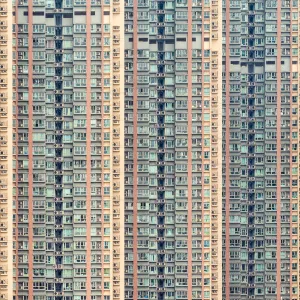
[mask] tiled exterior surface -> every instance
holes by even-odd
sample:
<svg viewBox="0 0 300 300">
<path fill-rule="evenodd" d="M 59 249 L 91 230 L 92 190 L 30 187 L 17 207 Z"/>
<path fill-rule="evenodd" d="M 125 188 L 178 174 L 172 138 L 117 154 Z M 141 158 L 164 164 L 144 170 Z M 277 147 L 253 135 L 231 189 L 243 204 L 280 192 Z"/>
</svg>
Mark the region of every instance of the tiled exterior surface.
<svg viewBox="0 0 300 300">
<path fill-rule="evenodd" d="M 299 299 L 299 258 L 298 213 L 299 209 L 298 178 L 299 149 L 298 145 L 299 67 L 298 42 L 299 5 L 298 1 L 223 1 L 223 185 L 223 299 L 276 299 L 280 300 Z"/>
</svg>

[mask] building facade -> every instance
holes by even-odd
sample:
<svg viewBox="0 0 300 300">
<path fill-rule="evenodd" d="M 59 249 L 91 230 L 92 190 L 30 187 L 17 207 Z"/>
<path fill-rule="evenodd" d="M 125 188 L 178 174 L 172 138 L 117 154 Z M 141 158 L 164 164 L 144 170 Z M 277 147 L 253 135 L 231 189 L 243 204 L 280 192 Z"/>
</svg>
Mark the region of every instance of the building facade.
<svg viewBox="0 0 300 300">
<path fill-rule="evenodd" d="M 111 300 L 240 299 L 299 300 L 299 258 L 298 131 L 299 1 L 262 1 L 178 0 L 174 1 L 124 0 L 0 0 L 0 159 L 0 299 L 15 300 Z"/>
<path fill-rule="evenodd" d="M 299 299 L 299 284 L 298 131 L 299 5 L 297 1 L 226 1 L 208 0 L 192 1 L 102 0 L 1 0 L 0 5 L 0 119 L 0 218 L 0 299 L 28 300 L 197 299 Z"/>
<path fill-rule="evenodd" d="M 299 211 L 298 178 L 299 150 L 298 145 L 299 119 L 299 52 L 299 1 L 224 1 L 223 6 L 223 258 L 223 299 L 276 299 L 280 300 L 299 299 Z"/>
<path fill-rule="evenodd" d="M 141 0 L 135 1 L 125 0 L 125 214 L 125 299 L 221 299 L 221 189 L 217 188 L 221 185 L 221 40 L 221 1 L 155 1 Z"/>
<path fill-rule="evenodd" d="M 221 1 L 155 1 L 41 0 L 17 0 L 11 3 L 4 1 L 10 21 L 7 31 L 11 42 L 3 46 L 11 48 L 6 59 L 14 65 L 7 76 L 8 107 L 7 152 L 8 173 L 4 175 L 14 179 L 14 188 L 4 204 L 9 211 L 10 225 L 14 230 L 9 243 L 3 244 L 13 255 L 9 261 L 7 291 L 12 293 L 3 299 L 28 300 L 200 299 L 219 299 L 221 295 L 221 191 L 218 187 L 221 183 L 221 47 Z"/>
</svg>

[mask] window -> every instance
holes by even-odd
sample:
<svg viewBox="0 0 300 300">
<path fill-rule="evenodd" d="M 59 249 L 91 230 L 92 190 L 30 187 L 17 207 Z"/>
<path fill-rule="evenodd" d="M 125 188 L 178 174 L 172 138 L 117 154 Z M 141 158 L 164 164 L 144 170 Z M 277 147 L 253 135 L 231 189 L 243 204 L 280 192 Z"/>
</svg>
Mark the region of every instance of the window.
<svg viewBox="0 0 300 300">
<path fill-rule="evenodd" d="M 77 33 L 86 33 L 86 24 L 75 24 L 74 27 L 74 32 Z"/>
</svg>

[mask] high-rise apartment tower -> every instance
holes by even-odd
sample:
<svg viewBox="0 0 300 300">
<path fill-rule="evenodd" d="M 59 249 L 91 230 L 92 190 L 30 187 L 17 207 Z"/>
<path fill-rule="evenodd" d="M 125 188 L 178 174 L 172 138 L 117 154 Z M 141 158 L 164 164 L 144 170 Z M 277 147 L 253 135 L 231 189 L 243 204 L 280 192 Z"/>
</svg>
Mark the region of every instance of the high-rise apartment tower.
<svg viewBox="0 0 300 300">
<path fill-rule="evenodd" d="M 221 1 L 178 0 L 174 1 L 125 0 L 125 116 L 125 198 L 124 229 L 125 239 L 125 299 L 155 299 L 159 300 L 176 299 L 221 299 L 221 225 L 221 136 L 221 60 Z"/>
<path fill-rule="evenodd" d="M 299 1 L 248 1 L 224 1 L 223 8 L 223 222 L 223 299 L 264 299 L 291 300 L 299 299 L 299 171 L 299 49 Z"/>
<path fill-rule="evenodd" d="M 8 183 L 13 172 L 15 185 L 13 197 L 7 203 L 8 210 L 14 209 L 14 288 L 8 286 L 9 295 L 3 299 L 30 300 L 100 300 L 124 299 L 123 220 L 124 187 L 123 138 L 124 133 L 123 102 L 124 29 L 122 0 L 107 1 L 89 0 L 18 0 L 12 3 L 8 1 L 1 1 L 1 7 L 5 8 L 10 22 L 6 47 L 13 45 L 13 68 L 11 61 L 7 61 L 9 77 L 13 75 L 13 97 L 9 86 L 2 87 L 7 94 L 3 102 L 3 111 L 8 98 L 10 107 L 3 118 L 14 119 L 14 146 L 7 144 L 7 156 L 13 150 L 13 170 L 8 169 Z M 10 131 L 12 121 L 3 129 Z M 2 164 L 7 164 L 8 157 L 4 156 Z M 8 76 L 7 84 L 12 81 Z"/>
</svg>

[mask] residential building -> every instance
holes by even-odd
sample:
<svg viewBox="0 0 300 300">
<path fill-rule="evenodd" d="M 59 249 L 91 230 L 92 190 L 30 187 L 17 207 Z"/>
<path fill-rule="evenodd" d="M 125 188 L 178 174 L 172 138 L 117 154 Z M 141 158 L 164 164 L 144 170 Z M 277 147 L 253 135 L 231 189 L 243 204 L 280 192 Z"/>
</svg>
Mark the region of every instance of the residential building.
<svg viewBox="0 0 300 300">
<path fill-rule="evenodd" d="M 125 299 L 221 299 L 221 188 L 221 87 L 221 1 L 171 1 L 125 0 L 125 208 Z"/>
<path fill-rule="evenodd" d="M 14 7 L 15 63 L 14 99 L 16 108 L 15 183 L 16 187 L 15 200 L 15 299 L 75 300 L 92 299 L 218 299 L 221 291 L 221 191 L 221 109 L 221 53 L 220 42 L 221 34 L 221 1 L 167 2 L 159 1 L 155 2 L 87 1 L 33 1 L 18 1 Z"/>
<path fill-rule="evenodd" d="M 298 27 L 299 1 L 224 1 L 223 6 L 223 258 L 223 299 L 275 299 L 280 300 L 299 299 L 299 196 L 298 192 L 299 186 L 299 150 L 298 146 L 299 118 L 299 53 L 299 31 Z"/>
<path fill-rule="evenodd" d="M 14 299 L 19 300 L 77 300 L 88 299 L 99 300 L 124 299 L 123 286 L 123 213 L 123 137 L 124 133 L 123 116 L 123 48 L 123 0 L 105 1 L 93 0 L 89 1 L 77 0 L 18 0 L 1 2 L 13 16 L 14 36 L 8 45 L 14 44 L 13 69 L 13 95 L 14 117 L 14 170 L 14 194 L 8 206 L 14 204 Z"/>
</svg>

